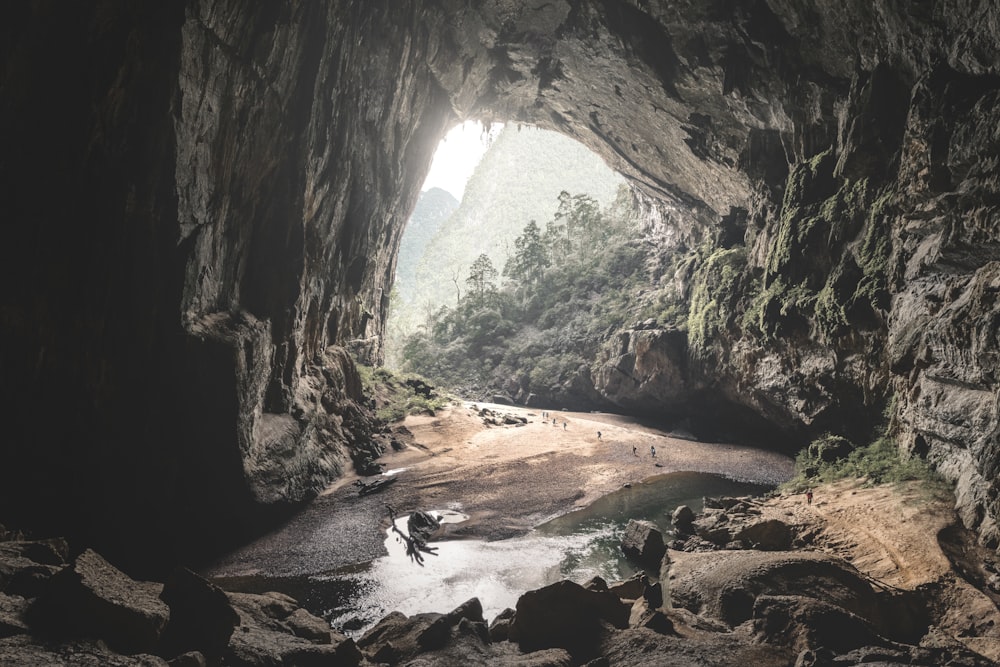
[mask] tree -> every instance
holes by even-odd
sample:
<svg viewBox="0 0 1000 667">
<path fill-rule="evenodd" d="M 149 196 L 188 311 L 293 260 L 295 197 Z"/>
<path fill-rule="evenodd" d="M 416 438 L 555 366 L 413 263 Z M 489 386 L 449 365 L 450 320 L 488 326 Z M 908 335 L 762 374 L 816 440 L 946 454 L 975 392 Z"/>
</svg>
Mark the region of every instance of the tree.
<svg viewBox="0 0 1000 667">
<path fill-rule="evenodd" d="M 533 286 L 540 281 L 545 270 L 550 264 L 550 258 L 542 238 L 541 232 L 536 222 L 532 219 L 524 229 L 522 234 L 516 238 L 514 255 L 505 264 L 503 275 L 526 287 Z"/>
<path fill-rule="evenodd" d="M 565 224 L 565 230 L 566 238 L 571 247 L 593 249 L 592 242 L 601 238 L 604 225 L 604 221 L 599 204 L 595 199 L 586 194 L 570 195 L 567 191 L 562 191 L 559 196 L 559 205 L 554 219 Z"/>
<path fill-rule="evenodd" d="M 496 292 L 496 286 L 495 281 L 498 275 L 497 271 L 494 267 L 489 257 L 483 252 L 472 264 L 466 282 L 469 286 L 471 291 L 471 296 L 480 302 L 484 301 L 487 296 Z"/>
</svg>

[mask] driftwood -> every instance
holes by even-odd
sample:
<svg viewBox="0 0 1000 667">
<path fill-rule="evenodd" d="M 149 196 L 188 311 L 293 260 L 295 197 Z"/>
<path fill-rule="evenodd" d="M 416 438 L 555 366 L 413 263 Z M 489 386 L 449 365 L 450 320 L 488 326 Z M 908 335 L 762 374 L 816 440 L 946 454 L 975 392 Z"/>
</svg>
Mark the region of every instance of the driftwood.
<svg viewBox="0 0 1000 667">
<path fill-rule="evenodd" d="M 402 538 L 406 545 L 406 553 L 409 558 L 417 564 L 423 566 L 423 558 L 421 552 L 437 556 L 437 548 L 429 546 L 426 541 L 417 535 L 408 535 L 397 528 L 395 522 L 396 517 L 394 508 L 387 504 L 386 507 L 389 513 L 392 530 Z"/>
<path fill-rule="evenodd" d="M 387 486 L 397 481 L 398 477 L 394 476 L 378 478 L 371 483 L 366 483 L 362 480 L 355 481 L 354 484 L 359 487 L 358 492 L 358 496 L 365 496 L 382 490 Z"/>
</svg>

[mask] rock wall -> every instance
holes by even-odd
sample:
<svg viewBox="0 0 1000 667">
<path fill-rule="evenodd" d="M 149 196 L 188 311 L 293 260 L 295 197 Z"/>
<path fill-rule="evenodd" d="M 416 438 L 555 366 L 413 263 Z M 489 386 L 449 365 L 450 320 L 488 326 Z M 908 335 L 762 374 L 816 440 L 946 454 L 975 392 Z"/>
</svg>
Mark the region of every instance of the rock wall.
<svg viewBox="0 0 1000 667">
<path fill-rule="evenodd" d="M 992 3 L 950 0 L 935 3 L 750 1 L 738 3 L 590 0 L 548 2 L 431 0 L 244 3 L 208 0 L 138 5 L 113 1 L 59 7 L 22 1 L 4 9 L 0 209 L 7 223 L 0 261 L 8 287 L 0 304 L 0 398 L 6 422 L 1 477 L 3 518 L 95 539 L 112 552 L 174 560 L 220 544 L 270 511 L 308 498 L 369 443 L 353 364 L 343 348 L 377 362 L 399 236 L 437 142 L 451 123 L 466 117 L 532 123 L 578 138 L 629 178 L 659 212 L 656 239 L 667 255 L 684 255 L 660 279 L 685 302 L 685 320 L 624 333 L 594 377 L 609 399 L 651 411 L 693 396 L 708 411 L 729 407 L 795 440 L 831 428 L 861 438 L 891 402 L 905 448 L 930 457 L 958 486 L 963 518 L 995 544 L 1000 452 L 996 398 L 996 103 L 1000 12 Z"/>
</svg>

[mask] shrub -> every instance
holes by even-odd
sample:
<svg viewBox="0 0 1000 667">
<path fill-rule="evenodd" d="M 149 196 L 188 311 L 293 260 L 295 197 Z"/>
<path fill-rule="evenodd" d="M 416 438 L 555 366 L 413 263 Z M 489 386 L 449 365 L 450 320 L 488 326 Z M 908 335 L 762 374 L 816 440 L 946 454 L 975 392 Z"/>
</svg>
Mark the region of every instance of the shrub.
<svg viewBox="0 0 1000 667">
<path fill-rule="evenodd" d="M 893 438 L 883 434 L 868 445 L 856 448 L 846 438 L 826 433 L 797 454 L 795 465 L 797 475 L 782 486 L 783 491 L 800 492 L 813 485 L 849 478 L 863 479 L 870 485 L 917 480 L 940 482 L 941 478 L 926 461 L 916 456 L 904 456 Z"/>
</svg>

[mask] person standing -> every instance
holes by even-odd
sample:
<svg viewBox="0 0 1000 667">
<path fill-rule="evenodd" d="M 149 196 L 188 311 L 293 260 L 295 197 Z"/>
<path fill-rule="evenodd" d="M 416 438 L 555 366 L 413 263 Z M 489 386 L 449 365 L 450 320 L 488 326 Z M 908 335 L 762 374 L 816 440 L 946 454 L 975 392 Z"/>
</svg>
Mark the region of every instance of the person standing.
<svg viewBox="0 0 1000 667">
<path fill-rule="evenodd" d="M 597 434 L 597 439 L 600 441 L 602 439 L 602 435 L 600 431 L 598 431 Z"/>
<path fill-rule="evenodd" d="M 650 450 L 652 459 L 656 457 L 656 451 L 655 446 L 651 445 Z"/>
<path fill-rule="evenodd" d="M 811 505 L 813 500 L 813 492 L 811 489 L 807 489 L 806 496 L 807 504 Z"/>
</svg>

